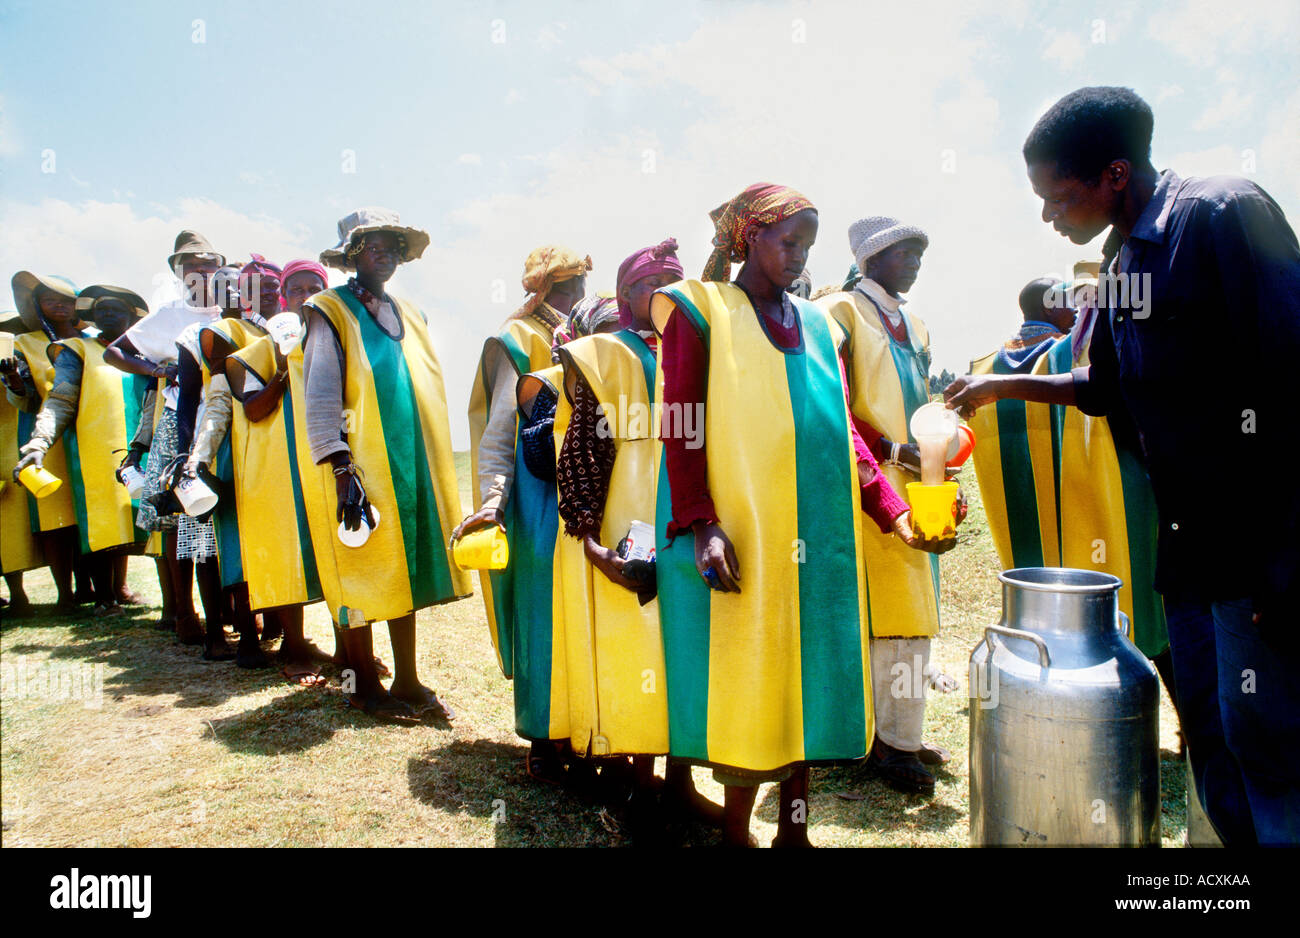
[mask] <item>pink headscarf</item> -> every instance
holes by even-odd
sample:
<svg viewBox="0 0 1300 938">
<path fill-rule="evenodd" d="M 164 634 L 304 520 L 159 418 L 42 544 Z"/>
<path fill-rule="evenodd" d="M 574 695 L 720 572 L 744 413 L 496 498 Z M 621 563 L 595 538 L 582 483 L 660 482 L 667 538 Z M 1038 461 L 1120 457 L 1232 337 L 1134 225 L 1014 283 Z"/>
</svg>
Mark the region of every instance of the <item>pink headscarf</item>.
<svg viewBox="0 0 1300 938">
<path fill-rule="evenodd" d="M 324 285 L 328 288 L 329 280 L 326 268 L 314 260 L 302 259 L 290 260 L 284 267 L 281 280 L 282 284 L 286 283 L 291 276 L 299 272 L 307 271 L 317 274 Z"/>
<path fill-rule="evenodd" d="M 632 311 L 629 303 L 622 298 L 624 286 L 630 286 L 647 277 L 664 272 L 669 272 L 681 279 L 685 277 L 684 269 L 676 255 L 678 244 L 675 239 L 670 237 L 657 245 L 641 249 L 623 261 L 617 273 L 616 288 L 621 326 L 629 329 L 632 325 Z"/>
<path fill-rule="evenodd" d="M 264 256 L 252 252 L 250 261 L 241 268 L 238 279 L 242 305 L 247 310 L 254 308 L 249 299 L 249 289 L 253 277 L 269 276 L 274 278 L 279 284 L 283 285 L 283 275 L 280 267 L 270 262 Z M 279 300 L 279 305 L 283 307 L 283 296 Z"/>
</svg>

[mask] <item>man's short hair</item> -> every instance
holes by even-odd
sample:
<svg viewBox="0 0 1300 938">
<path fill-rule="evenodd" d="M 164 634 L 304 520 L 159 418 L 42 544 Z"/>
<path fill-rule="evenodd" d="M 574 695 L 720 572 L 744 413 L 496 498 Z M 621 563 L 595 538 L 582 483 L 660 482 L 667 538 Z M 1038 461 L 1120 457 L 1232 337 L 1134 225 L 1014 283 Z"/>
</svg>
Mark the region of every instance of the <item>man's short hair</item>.
<svg viewBox="0 0 1300 938">
<path fill-rule="evenodd" d="M 1154 118 L 1149 105 L 1131 89 L 1111 86 L 1083 87 L 1061 98 L 1037 121 L 1024 143 L 1023 154 L 1027 164 L 1055 164 L 1058 175 L 1092 182 L 1096 180 L 1110 163 L 1118 159 L 1126 159 L 1137 168 L 1149 164 Z"/>
<path fill-rule="evenodd" d="M 1019 305 L 1025 321 L 1042 321 L 1046 310 L 1046 296 L 1048 292 L 1059 288 L 1060 283 L 1050 278 L 1044 277 L 1029 282 L 1020 292 L 1018 299 Z"/>
</svg>

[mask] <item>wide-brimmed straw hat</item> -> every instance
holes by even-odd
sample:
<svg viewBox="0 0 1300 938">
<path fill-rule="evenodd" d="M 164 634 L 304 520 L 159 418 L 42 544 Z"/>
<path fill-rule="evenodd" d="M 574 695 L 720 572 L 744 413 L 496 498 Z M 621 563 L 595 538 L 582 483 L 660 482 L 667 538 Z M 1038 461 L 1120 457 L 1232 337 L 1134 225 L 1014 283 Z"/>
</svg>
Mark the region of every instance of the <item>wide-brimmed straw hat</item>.
<svg viewBox="0 0 1300 938">
<path fill-rule="evenodd" d="M 83 319 L 88 318 L 98 302 L 104 299 L 117 299 L 126 304 L 138 319 L 148 314 L 147 304 L 140 295 L 124 287 L 102 284 L 85 287 L 77 296 L 76 309 Z"/>
<path fill-rule="evenodd" d="M 182 230 L 177 236 L 174 243 L 174 252 L 168 257 L 168 267 L 174 271 L 180 258 L 189 255 L 195 255 L 214 258 L 219 265 L 224 265 L 226 261 L 225 257 L 214 249 L 204 236 L 192 230 Z"/>
<path fill-rule="evenodd" d="M 919 239 L 927 248 L 930 240 L 924 230 L 917 226 L 904 224 L 896 218 L 885 216 L 871 216 L 856 221 L 849 227 L 848 234 L 849 244 L 855 260 L 860 270 L 865 267 L 865 260 L 901 241 L 912 239 Z"/>
<path fill-rule="evenodd" d="M 11 283 L 15 302 L 22 320 L 28 331 L 38 331 L 42 328 L 39 306 L 36 295 L 37 288 L 42 287 L 62 296 L 75 300 L 78 295 L 77 286 L 68 278 L 56 275 L 38 275 L 28 271 L 20 271 L 13 276 Z"/>
<path fill-rule="evenodd" d="M 420 257 L 430 241 L 430 235 L 422 230 L 402 225 L 398 213 L 387 209 L 371 207 L 359 209 L 338 221 L 339 242 L 336 246 L 321 252 L 319 259 L 322 264 L 342 270 L 352 270 L 356 266 L 347 256 L 348 249 L 359 239 L 372 232 L 390 232 L 400 237 L 405 247 L 400 263 L 412 261 Z"/>
</svg>

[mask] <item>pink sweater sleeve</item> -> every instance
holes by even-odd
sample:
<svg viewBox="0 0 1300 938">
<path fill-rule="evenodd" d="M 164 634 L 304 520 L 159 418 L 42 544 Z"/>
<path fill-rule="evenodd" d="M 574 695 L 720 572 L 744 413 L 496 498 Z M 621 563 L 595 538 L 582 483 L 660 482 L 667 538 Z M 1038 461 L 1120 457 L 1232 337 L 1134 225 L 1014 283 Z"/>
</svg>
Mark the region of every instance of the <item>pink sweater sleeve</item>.
<svg viewBox="0 0 1300 938">
<path fill-rule="evenodd" d="M 872 519 L 883 533 L 891 533 L 892 521 L 908 509 L 906 502 L 900 497 L 880 470 L 877 462 L 858 429 L 856 419 L 852 415 L 850 394 L 843 360 L 837 357 L 846 399 L 849 409 L 851 434 L 857 463 L 867 462 L 875 471 L 871 481 L 861 486 L 861 507 Z"/>
</svg>

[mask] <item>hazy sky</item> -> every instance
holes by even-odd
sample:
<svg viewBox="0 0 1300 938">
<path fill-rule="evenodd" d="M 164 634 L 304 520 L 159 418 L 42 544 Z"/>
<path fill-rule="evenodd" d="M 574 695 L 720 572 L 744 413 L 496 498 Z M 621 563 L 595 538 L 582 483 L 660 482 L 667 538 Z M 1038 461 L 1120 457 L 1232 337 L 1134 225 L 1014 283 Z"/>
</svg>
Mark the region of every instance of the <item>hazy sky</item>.
<svg viewBox="0 0 1300 938">
<path fill-rule="evenodd" d="M 698 2 L 261 3 L 208 0 L 104 4 L 0 1 L 0 271 L 28 269 L 130 286 L 155 302 L 172 289 L 164 263 L 179 228 L 197 228 L 232 260 L 256 250 L 281 263 L 335 244 L 337 219 L 363 204 L 389 207 L 433 236 L 422 260 L 400 268 L 391 291 L 414 300 L 426 311 L 447 376 L 455 445 L 467 445 L 466 402 L 481 343 L 522 300 L 522 261 L 532 247 L 557 240 L 593 257 L 590 289 L 611 290 L 620 259 L 640 247 L 675 235 L 689 275 L 698 277 L 713 233 L 706 213 L 753 181 L 768 180 L 798 187 L 819 207 L 821 228 L 809 265 L 816 285 L 840 281 L 851 259 L 845 230 L 863 214 L 893 214 L 930 232 L 931 244 L 907 308 L 930 325 L 936 367 L 959 371 L 1007 337 L 1019 322 L 1015 296 L 1026 281 L 1099 254 L 1100 244 L 1075 248 L 1042 223 L 1019 156 L 1024 136 L 1047 104 L 1080 85 L 1121 84 L 1136 88 L 1156 109 L 1154 162 L 1187 175 L 1227 173 L 1252 177 L 1277 199 L 1294 225 L 1300 214 L 1300 3 L 1281 2 L 1037 3 L 997 0 L 942 4 Z"/>
</svg>

